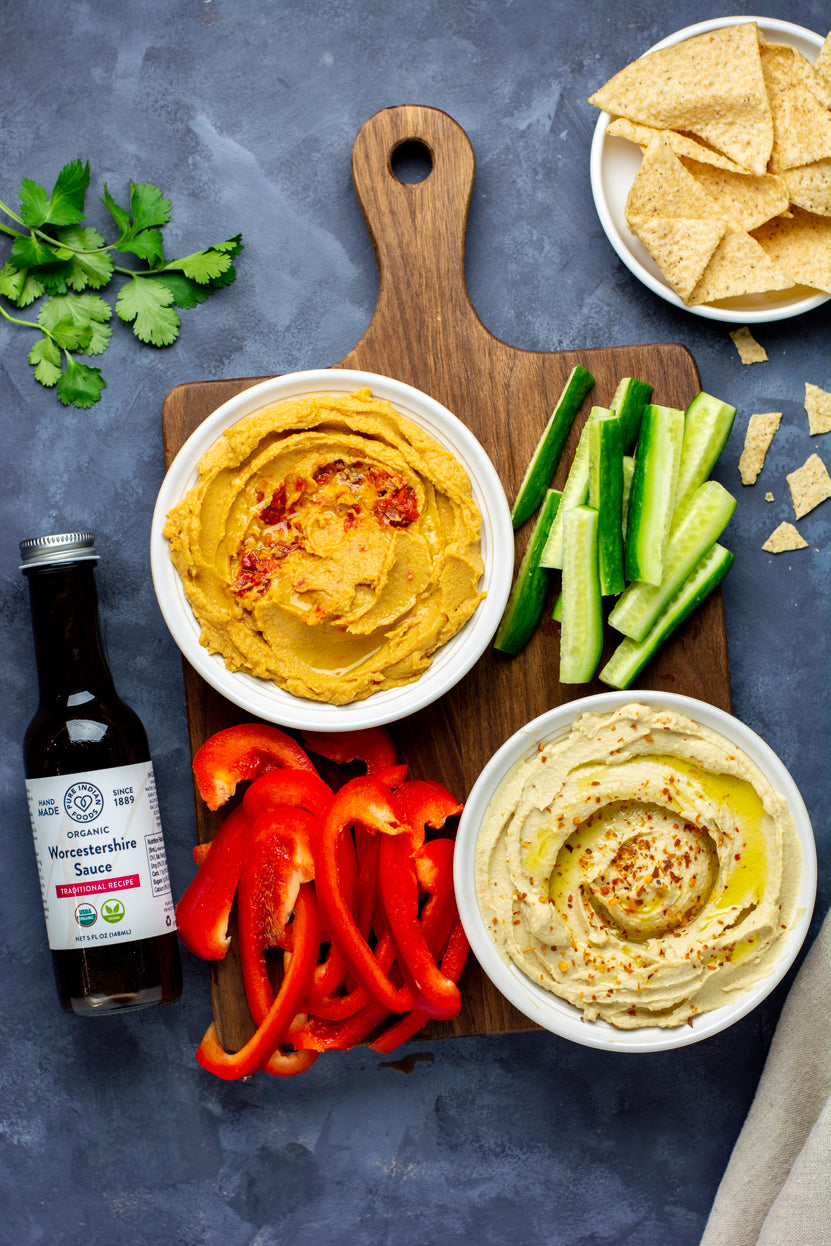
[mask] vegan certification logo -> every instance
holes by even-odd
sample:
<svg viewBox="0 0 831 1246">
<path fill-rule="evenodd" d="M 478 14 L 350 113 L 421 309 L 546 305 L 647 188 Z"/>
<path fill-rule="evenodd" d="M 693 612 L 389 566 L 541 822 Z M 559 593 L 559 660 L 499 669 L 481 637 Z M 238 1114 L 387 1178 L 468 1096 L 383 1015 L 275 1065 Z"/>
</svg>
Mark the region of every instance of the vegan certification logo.
<svg viewBox="0 0 831 1246">
<path fill-rule="evenodd" d="M 64 808 L 69 817 L 76 822 L 86 824 L 93 822 L 102 814 L 104 806 L 104 798 L 100 790 L 92 783 L 85 781 L 75 783 L 68 788 L 64 796 Z"/>
<path fill-rule="evenodd" d="M 124 918 L 126 911 L 124 903 L 118 898 L 106 900 L 101 907 L 101 915 L 104 921 L 114 925 L 120 923 Z"/>
<path fill-rule="evenodd" d="M 97 919 L 97 912 L 94 906 L 86 901 L 78 904 L 75 910 L 75 919 L 78 925 L 85 928 L 94 925 Z"/>
</svg>

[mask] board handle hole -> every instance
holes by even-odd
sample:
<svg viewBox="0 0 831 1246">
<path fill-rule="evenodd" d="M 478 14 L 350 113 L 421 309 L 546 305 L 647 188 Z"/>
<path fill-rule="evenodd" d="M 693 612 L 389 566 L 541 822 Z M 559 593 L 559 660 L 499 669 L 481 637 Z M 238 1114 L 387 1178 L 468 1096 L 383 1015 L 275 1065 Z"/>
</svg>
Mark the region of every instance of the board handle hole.
<svg viewBox="0 0 831 1246">
<path fill-rule="evenodd" d="M 417 184 L 425 180 L 433 170 L 433 162 L 431 153 L 426 144 L 419 140 L 403 140 L 392 152 L 390 160 L 391 171 L 398 181 L 405 184 Z"/>
</svg>

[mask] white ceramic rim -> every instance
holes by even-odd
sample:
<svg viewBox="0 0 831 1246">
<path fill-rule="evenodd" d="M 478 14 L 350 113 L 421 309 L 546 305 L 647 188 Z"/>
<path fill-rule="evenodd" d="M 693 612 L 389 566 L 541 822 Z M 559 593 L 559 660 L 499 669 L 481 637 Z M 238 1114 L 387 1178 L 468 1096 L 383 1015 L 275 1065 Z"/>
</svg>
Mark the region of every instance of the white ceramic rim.
<svg viewBox="0 0 831 1246">
<path fill-rule="evenodd" d="M 816 848 L 809 815 L 795 782 L 778 756 L 755 732 L 728 713 L 694 698 L 652 691 L 631 690 L 602 693 L 564 704 L 539 716 L 506 741 L 483 769 L 467 800 L 457 832 L 454 866 L 454 881 L 460 916 L 474 955 L 491 982 L 525 1016 L 551 1032 L 585 1046 L 622 1052 L 643 1053 L 674 1049 L 703 1040 L 727 1028 L 755 1008 L 779 984 L 796 957 L 808 931 L 814 905 L 817 880 Z M 783 953 L 770 975 L 733 1003 L 693 1017 L 692 1023 L 670 1029 L 647 1027 L 629 1031 L 617 1030 L 605 1021 L 585 1022 L 578 1009 L 536 985 L 518 967 L 504 963 L 491 938 L 479 909 L 474 880 L 474 855 L 480 828 L 490 802 L 513 765 L 536 750 L 538 743 L 566 730 L 584 712 L 605 713 L 630 702 L 674 709 L 718 732 L 745 751 L 787 801 L 795 822 L 803 857 L 803 870 L 799 892 L 799 917 L 786 939 Z"/>
<path fill-rule="evenodd" d="M 639 280 L 655 293 L 679 309 L 708 319 L 737 324 L 758 324 L 776 321 L 803 314 L 821 305 L 831 297 L 824 293 L 788 298 L 776 294 L 744 296 L 740 299 L 723 300 L 723 305 L 687 306 L 664 279 L 645 247 L 629 232 L 624 215 L 625 199 L 640 163 L 640 152 L 636 145 L 622 138 L 609 137 L 606 132 L 613 116 L 603 110 L 596 124 L 590 152 L 590 178 L 595 207 L 607 238 L 620 259 Z M 790 42 L 805 54 L 816 53 L 822 45 L 822 37 L 798 25 L 769 17 L 724 17 L 701 22 L 674 33 L 648 49 L 642 55 L 671 46 L 703 33 L 728 26 L 755 22 L 764 35 Z"/>
<path fill-rule="evenodd" d="M 221 405 L 188 438 L 169 467 L 157 499 L 151 525 L 151 571 L 158 603 L 168 628 L 186 660 L 220 695 L 260 719 L 291 728 L 324 731 L 346 731 L 389 723 L 416 712 L 441 697 L 469 671 L 493 639 L 510 591 L 514 558 L 514 539 L 509 506 L 499 476 L 481 444 L 459 419 L 430 396 L 398 380 L 358 370 L 332 368 L 308 370 L 275 377 L 253 386 Z M 481 550 L 486 568 L 480 586 L 488 594 L 462 629 L 435 654 L 431 667 L 416 682 L 384 691 L 342 707 L 298 698 L 272 684 L 242 673 L 228 672 L 221 656 L 210 654 L 199 642 L 200 628 L 186 599 L 180 577 L 173 566 L 163 528 L 168 512 L 197 480 L 199 460 L 227 428 L 266 405 L 306 394 L 348 394 L 364 387 L 428 431 L 458 459 L 469 475 L 482 520 Z"/>
</svg>

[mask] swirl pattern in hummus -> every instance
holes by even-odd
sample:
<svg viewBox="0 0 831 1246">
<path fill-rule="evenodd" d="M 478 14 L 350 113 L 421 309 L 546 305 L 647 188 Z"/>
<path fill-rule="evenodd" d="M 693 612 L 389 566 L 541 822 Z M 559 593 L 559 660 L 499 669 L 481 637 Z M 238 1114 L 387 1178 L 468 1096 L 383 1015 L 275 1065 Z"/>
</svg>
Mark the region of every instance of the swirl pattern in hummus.
<svg viewBox="0 0 831 1246">
<path fill-rule="evenodd" d="M 801 851 L 788 805 L 748 756 L 720 735 L 676 713 L 631 703 L 607 715 L 583 714 L 565 735 L 548 742 L 510 771 L 490 805 L 476 848 L 476 888 L 482 916 L 500 954 L 534 982 L 579 1008 L 588 1022 L 601 1018 L 622 1029 L 676 1026 L 731 1001 L 767 975 L 783 951 L 784 935 L 794 923 L 801 870 Z"/>
<path fill-rule="evenodd" d="M 296 696 L 341 705 L 417 679 L 429 666 L 433 654 L 462 628 L 481 600 L 480 516 L 467 474 L 459 461 L 424 430 L 365 389 L 354 394 L 305 396 L 269 406 L 231 426 L 200 461 L 198 482 L 170 512 L 164 531 L 188 600 L 201 627 L 201 644 L 224 657 L 226 666 L 273 682 Z"/>
</svg>

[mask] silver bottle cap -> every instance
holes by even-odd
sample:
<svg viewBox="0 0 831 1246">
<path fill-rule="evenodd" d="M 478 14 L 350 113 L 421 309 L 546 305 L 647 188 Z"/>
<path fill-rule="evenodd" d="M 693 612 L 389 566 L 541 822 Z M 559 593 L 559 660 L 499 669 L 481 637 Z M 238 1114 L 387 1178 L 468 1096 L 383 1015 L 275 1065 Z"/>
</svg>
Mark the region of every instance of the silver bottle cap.
<svg viewBox="0 0 831 1246">
<path fill-rule="evenodd" d="M 82 531 L 51 535 L 47 535 L 25 539 L 20 542 L 20 552 L 22 560 L 20 570 L 24 572 L 34 568 L 60 564 L 72 561 L 97 561 L 99 557 L 94 548 L 94 534 Z"/>
</svg>

